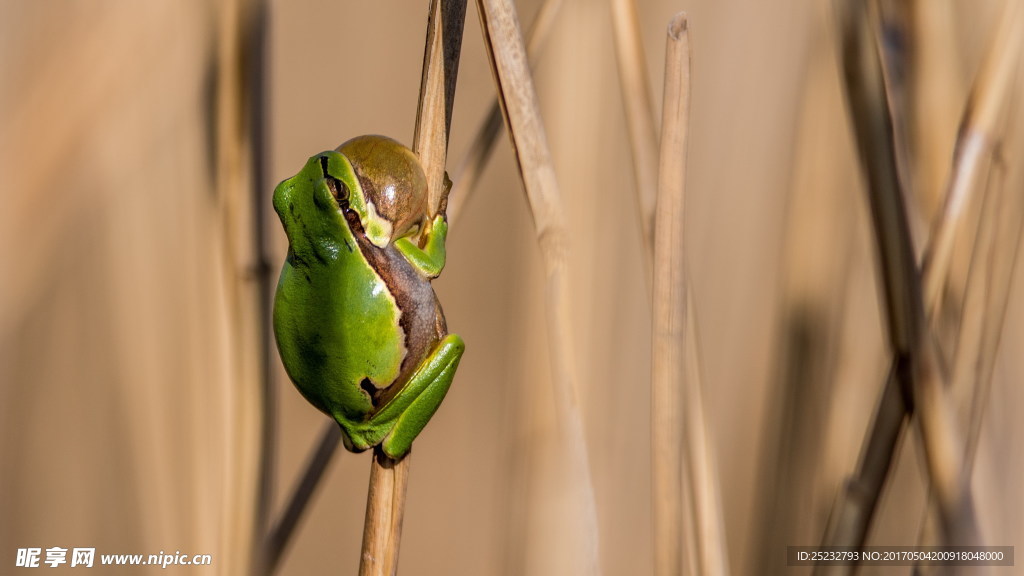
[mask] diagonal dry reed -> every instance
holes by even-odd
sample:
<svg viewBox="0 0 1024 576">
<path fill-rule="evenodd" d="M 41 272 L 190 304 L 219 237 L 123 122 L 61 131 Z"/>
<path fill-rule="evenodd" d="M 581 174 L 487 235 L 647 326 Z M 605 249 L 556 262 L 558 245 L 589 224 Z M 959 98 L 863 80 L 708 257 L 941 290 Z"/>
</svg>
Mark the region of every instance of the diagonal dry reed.
<svg viewBox="0 0 1024 576">
<path fill-rule="evenodd" d="M 328 425 L 323 428 L 314 452 L 309 456 L 303 473 L 295 487 L 284 510 L 270 530 L 263 545 L 262 573 L 269 575 L 274 573 L 279 565 L 283 553 L 309 502 L 341 441 L 341 429 L 334 420 L 328 420 Z"/>
<path fill-rule="evenodd" d="M 988 404 L 996 356 L 998 350 L 1024 222 L 1024 211 L 1019 194 L 1015 194 L 1000 182 L 990 185 L 983 209 L 981 227 L 985 237 L 979 236 L 971 267 L 961 325 L 966 326 L 968 317 L 981 320 L 971 335 L 963 328 L 954 361 L 952 384 L 955 389 L 963 389 L 971 395 L 963 408 L 968 414 L 968 419 L 965 453 L 965 473 L 970 471 L 974 465 L 985 409 Z"/>
<path fill-rule="evenodd" d="M 958 544 L 979 543 L 970 494 L 964 481 L 961 444 L 950 402 L 947 396 L 936 349 L 926 323 L 924 304 L 904 207 L 902 189 L 897 169 L 892 127 L 878 53 L 868 8 L 856 2 L 845 2 L 842 15 L 844 71 L 850 108 L 862 164 L 868 179 L 868 192 L 878 248 L 889 332 L 896 358 L 854 480 L 847 485 L 845 495 L 839 499 L 824 540 L 827 545 L 854 545 L 862 543 L 889 467 L 905 413 L 917 408 L 928 470 L 936 490 L 945 541 Z"/>
<path fill-rule="evenodd" d="M 519 166 L 545 266 L 546 282 L 546 315 L 558 420 L 563 423 L 568 442 L 568 458 L 580 499 L 584 535 L 579 570 L 583 574 L 600 574 L 597 516 L 582 420 L 571 332 L 568 278 L 569 243 L 560 193 L 539 111 L 537 99 L 515 10 L 510 0 L 478 0 L 477 4 L 485 43 L 506 124 Z"/>
<path fill-rule="evenodd" d="M 937 217 L 923 263 L 923 285 L 925 304 L 931 318 L 941 306 L 942 287 L 947 277 L 955 234 L 964 227 L 965 209 L 990 170 L 992 159 L 1001 144 L 1003 124 L 999 121 L 1007 102 L 1014 63 L 1019 56 L 1019 34 L 1008 33 L 1004 30 L 997 37 L 972 90 L 970 102 L 962 121 L 950 180 L 943 209 Z M 899 375 L 894 364 L 856 471 L 838 502 L 825 543 L 859 546 L 864 543 L 899 437 L 906 410 L 905 397 L 900 392 Z M 968 430 L 965 470 L 969 470 L 980 424 L 979 409 L 983 404 L 997 338 L 990 335 L 986 345 L 987 355 L 978 366 L 977 394 Z M 998 335 L 1006 296 L 997 294 L 990 299 L 996 309 L 970 316 L 987 318 L 986 327 Z M 952 381 L 954 390 L 963 386 L 965 368 L 973 362 L 959 358 L 955 361 Z M 958 347 L 958 356 L 973 348 L 970 343 L 982 341 L 964 334 L 961 339 L 969 345 Z M 1014 17 L 1003 20 L 1020 27 L 1020 9 Z M 997 283 L 996 290 L 1008 288 L 1009 278 Z"/>
<path fill-rule="evenodd" d="M 448 208 L 449 224 L 457 220 L 476 187 L 478 180 L 491 156 L 495 142 L 503 127 L 503 120 L 499 102 L 495 98 L 478 129 L 471 144 L 456 170 Z M 545 0 L 531 25 L 527 35 L 527 56 L 532 64 L 541 54 L 565 0 Z"/>
<path fill-rule="evenodd" d="M 1008 193 L 1004 185 L 1005 170 L 1000 157 L 1015 93 L 1015 82 L 1024 31 L 1024 12 L 1018 3 L 1007 3 L 1001 24 L 978 73 L 961 123 L 949 188 L 941 216 L 935 227 L 935 250 L 930 252 L 927 262 L 934 263 L 936 281 L 926 285 L 929 309 L 935 311 L 941 308 L 942 287 L 949 265 L 955 234 L 963 232 L 966 207 L 981 201 L 981 211 L 973 247 L 952 368 L 951 389 L 967 427 L 964 450 L 964 482 L 968 482 L 972 472 L 982 423 L 990 392 L 993 371 L 1019 245 L 1024 214 L 1019 194 Z"/>
<path fill-rule="evenodd" d="M 924 267 L 933 269 L 937 279 L 944 280 L 947 276 L 955 238 L 970 198 L 988 176 L 992 160 L 1002 140 L 1002 127 L 1000 121 L 1005 112 L 1021 47 L 1021 12 L 1016 2 L 1007 3 L 1007 11 L 1002 20 L 1003 24 L 976 79 L 962 120 L 956 145 L 953 167 L 941 213 L 932 228 L 930 244 L 924 260 Z M 925 285 L 925 301 L 928 305 L 929 316 L 934 316 L 942 302 L 941 293 L 945 282 L 938 281 Z"/>
</svg>

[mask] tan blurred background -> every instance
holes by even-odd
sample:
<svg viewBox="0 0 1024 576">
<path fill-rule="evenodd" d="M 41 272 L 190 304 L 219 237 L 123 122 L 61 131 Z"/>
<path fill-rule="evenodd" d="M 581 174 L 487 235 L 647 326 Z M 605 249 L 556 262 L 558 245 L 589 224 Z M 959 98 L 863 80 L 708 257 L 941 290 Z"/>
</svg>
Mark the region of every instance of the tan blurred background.
<svg viewBox="0 0 1024 576">
<path fill-rule="evenodd" d="M 230 3 L 114 0 L 75 2 L 0 2 L 0 426 L 0 573 L 13 573 L 18 547 L 95 547 L 98 553 L 211 553 L 214 567 L 170 567 L 174 573 L 243 574 L 257 519 L 260 354 L 258 268 L 248 160 L 229 151 L 253 137 L 245 117 L 225 114 L 240 102 L 229 39 L 246 25 Z M 873 268 L 874 250 L 837 67 L 833 16 L 826 2 L 648 1 L 638 6 L 653 92 L 660 103 L 665 26 L 673 12 L 688 11 L 693 53 L 693 92 L 686 225 L 691 278 L 700 326 L 706 407 L 718 463 L 730 560 L 734 574 L 801 573 L 784 566 L 785 545 L 817 544 L 839 485 L 854 464 L 889 361 Z M 510 147 L 503 135 L 476 193 L 450 235 L 448 267 L 435 285 L 452 329 L 469 347 L 448 399 L 415 445 L 400 565 L 402 574 L 566 575 L 581 571 L 570 495 L 548 371 L 540 259 Z M 649 430 L 650 319 L 608 2 L 567 0 L 535 76 L 572 234 L 573 327 L 599 523 L 601 567 L 609 575 L 652 573 Z M 426 3 L 302 0 L 269 4 L 267 183 L 260 192 L 273 277 L 287 246 L 269 205 L 273 184 L 295 173 L 309 156 L 362 133 L 382 133 L 411 142 L 422 58 Z M 1012 290 L 973 484 L 981 527 L 991 544 L 1018 545 L 1024 532 L 1022 396 L 1024 301 Z M 947 15 L 934 23 L 939 70 L 914 125 L 918 153 L 948 159 L 967 92 L 1003 2 L 935 0 L 924 3 Z M 370 457 L 338 452 L 282 562 L 279 574 L 351 574 L 357 567 Z M 276 418 L 272 517 L 288 494 L 325 419 L 297 395 L 270 351 Z M 457 167 L 493 95 L 474 4 L 469 4 L 448 164 Z M 911 435 L 873 530 L 873 544 L 915 544 L 927 490 Z M 1008 125 L 1006 189 L 1022 191 L 1020 110 Z M 915 173 L 925 223 L 945 178 L 932 164 Z M 158 569 L 94 568 L 93 573 L 157 573 Z M 539 2 L 520 3 L 521 20 L 530 22 Z"/>
</svg>

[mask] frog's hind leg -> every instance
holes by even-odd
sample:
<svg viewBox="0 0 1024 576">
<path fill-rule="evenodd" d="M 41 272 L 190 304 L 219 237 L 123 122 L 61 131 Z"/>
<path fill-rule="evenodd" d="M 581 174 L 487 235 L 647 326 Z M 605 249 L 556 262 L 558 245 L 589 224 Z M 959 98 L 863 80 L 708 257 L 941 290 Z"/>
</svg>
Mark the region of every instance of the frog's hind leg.
<svg viewBox="0 0 1024 576">
<path fill-rule="evenodd" d="M 440 405 L 450 387 L 453 377 L 465 348 L 464 342 L 458 335 L 448 334 L 433 352 L 419 367 L 403 390 L 376 415 L 385 420 L 395 419 L 393 427 L 382 443 L 382 448 L 387 455 L 396 459 L 400 458 L 408 452 L 413 441 L 423 429 Z"/>
</svg>

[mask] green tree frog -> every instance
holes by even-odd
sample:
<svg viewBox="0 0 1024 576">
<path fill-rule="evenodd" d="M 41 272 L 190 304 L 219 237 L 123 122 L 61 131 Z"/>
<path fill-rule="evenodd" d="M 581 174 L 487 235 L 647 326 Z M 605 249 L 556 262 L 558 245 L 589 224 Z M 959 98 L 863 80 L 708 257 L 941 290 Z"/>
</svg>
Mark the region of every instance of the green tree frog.
<svg viewBox="0 0 1024 576">
<path fill-rule="evenodd" d="M 447 226 L 443 207 L 437 215 L 428 214 L 426 177 L 413 151 L 384 136 L 361 136 L 342 144 L 338 149 L 313 156 L 297 175 L 278 184 L 272 201 L 290 243 L 274 299 L 273 324 L 278 349 L 288 376 L 306 399 L 339 423 L 346 448 L 356 453 L 378 445 L 392 458 L 402 458 L 439 406 L 449 388 L 465 347 L 461 337 L 447 333 L 445 317 L 430 283 L 444 267 Z"/>
</svg>

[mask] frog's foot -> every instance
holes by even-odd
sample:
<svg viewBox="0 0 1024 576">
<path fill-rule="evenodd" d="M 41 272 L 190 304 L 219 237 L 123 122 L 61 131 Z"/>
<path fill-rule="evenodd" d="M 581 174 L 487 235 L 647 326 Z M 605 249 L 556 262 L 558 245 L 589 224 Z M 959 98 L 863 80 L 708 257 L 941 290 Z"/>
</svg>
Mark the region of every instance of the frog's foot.
<svg viewBox="0 0 1024 576">
<path fill-rule="evenodd" d="M 403 390 L 376 415 L 386 420 L 394 419 L 394 424 L 389 434 L 383 439 L 382 448 L 387 455 L 397 460 L 409 451 L 413 442 L 439 407 L 449 388 L 465 348 L 464 342 L 458 335 L 450 334 L 444 338 L 434 351 L 419 367 Z"/>
<path fill-rule="evenodd" d="M 367 435 L 360 427 L 354 426 L 347 421 L 336 417 L 335 419 L 342 431 L 342 439 L 344 447 L 349 451 L 355 453 L 363 452 L 374 445 L 368 440 Z"/>
<path fill-rule="evenodd" d="M 394 244 L 397 250 L 402 253 L 409 263 L 427 278 L 437 278 L 445 266 L 446 254 L 445 246 L 447 231 L 447 223 L 444 216 L 439 214 L 433 218 L 425 232 L 425 243 L 423 248 L 418 247 L 415 243 L 408 238 L 399 238 Z"/>
<path fill-rule="evenodd" d="M 419 366 L 403 389 L 372 417 L 366 422 L 355 424 L 341 417 L 336 417 L 343 430 L 344 443 L 347 449 L 358 453 L 379 444 L 390 458 L 399 459 L 409 451 L 412 443 L 439 407 L 449 388 L 465 347 L 461 338 L 454 334 L 448 334 Z"/>
</svg>

